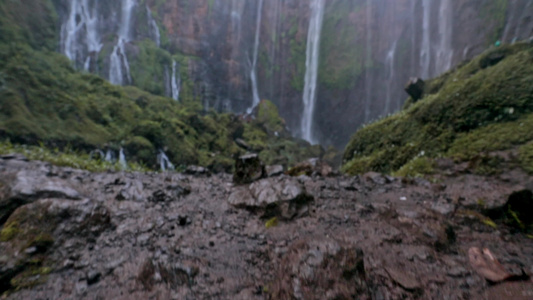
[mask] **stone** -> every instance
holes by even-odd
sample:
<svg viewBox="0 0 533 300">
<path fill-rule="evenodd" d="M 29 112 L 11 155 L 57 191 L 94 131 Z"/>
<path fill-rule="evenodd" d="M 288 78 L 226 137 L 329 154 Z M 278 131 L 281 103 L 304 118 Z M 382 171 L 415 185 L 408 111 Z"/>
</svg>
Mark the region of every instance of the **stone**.
<svg viewBox="0 0 533 300">
<path fill-rule="evenodd" d="M 495 283 L 500 282 L 505 280 L 511 276 L 499 262 L 495 257 L 490 251 L 489 249 L 485 248 L 482 250 L 476 247 L 469 248 L 468 255 L 470 264 L 477 273 L 488 281 Z"/>
<path fill-rule="evenodd" d="M 405 87 L 405 91 L 411 96 L 414 102 L 418 101 L 419 100 L 423 97 L 425 87 L 425 83 L 422 79 L 415 77 L 411 77 Z"/>
<path fill-rule="evenodd" d="M 267 166 L 265 169 L 267 177 L 273 177 L 278 176 L 283 174 L 284 170 L 283 166 L 281 165 L 274 165 L 270 166 Z"/>
<path fill-rule="evenodd" d="M 407 271 L 394 268 L 390 267 L 387 267 L 386 270 L 389 275 L 393 281 L 397 283 L 403 288 L 410 291 L 418 289 L 421 287 L 420 283 L 417 279 L 415 275 Z"/>
<path fill-rule="evenodd" d="M 235 161 L 235 168 L 233 176 L 233 182 L 236 184 L 245 184 L 253 182 L 259 179 L 264 177 L 266 173 L 264 166 L 259 158 L 258 154 L 249 154 L 238 157 Z"/>
<path fill-rule="evenodd" d="M 501 61 L 506 57 L 505 53 L 501 51 L 495 51 L 485 56 L 480 60 L 479 65 L 481 69 L 484 69 L 495 65 Z"/>
<path fill-rule="evenodd" d="M 208 169 L 204 168 L 205 167 L 190 165 L 192 166 L 188 166 L 185 171 L 185 174 L 192 175 L 210 175 L 210 173 Z"/>
<path fill-rule="evenodd" d="M 277 216 L 283 219 L 291 219 L 295 217 L 300 209 L 313 201 L 313 197 L 305 192 L 305 187 L 294 178 L 286 178 L 279 180 L 269 178 L 263 179 L 253 183 L 248 187 L 238 187 L 234 189 L 228 198 L 228 203 L 234 206 L 248 209 L 257 212 L 263 217 L 270 217 Z"/>
</svg>

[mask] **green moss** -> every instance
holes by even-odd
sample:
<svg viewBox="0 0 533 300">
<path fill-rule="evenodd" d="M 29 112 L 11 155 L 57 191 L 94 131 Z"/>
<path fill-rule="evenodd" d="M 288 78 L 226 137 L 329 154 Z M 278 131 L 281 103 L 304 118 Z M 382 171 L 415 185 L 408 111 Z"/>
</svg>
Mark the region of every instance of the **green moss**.
<svg viewBox="0 0 533 300">
<path fill-rule="evenodd" d="M 278 224 L 278 218 L 276 217 L 274 217 L 270 219 L 265 223 L 265 227 L 268 229 L 274 227 L 276 227 Z"/>
<path fill-rule="evenodd" d="M 531 174 L 533 174 L 533 143 L 529 143 L 525 145 L 524 145 L 519 148 L 519 156 L 520 166 L 525 170 Z"/>
<path fill-rule="evenodd" d="M 19 227 L 18 222 L 9 222 L 11 223 L 6 223 L 0 232 L 0 242 L 5 242 L 9 241 L 15 237 L 19 232 Z"/>
<path fill-rule="evenodd" d="M 164 76 L 165 72 L 165 66 L 171 67 L 172 61 L 170 54 L 157 46 L 154 42 L 148 39 L 142 41 L 137 43 L 138 50 L 134 58 L 130 60 L 130 67 L 132 80 L 134 85 L 144 90 L 157 95 L 165 95 L 165 80 Z"/>
<path fill-rule="evenodd" d="M 445 156 L 466 160 L 475 157 L 481 152 L 509 149 L 532 140 L 533 96 L 530 83 L 533 79 L 533 50 L 531 45 L 522 43 L 489 51 L 454 71 L 443 75 L 430 83 L 432 93 L 408 108 L 390 117 L 378 121 L 358 131 L 352 138 L 345 150 L 343 171 L 352 174 L 373 170 L 386 173 L 398 170 L 421 153 L 430 158 Z M 496 51 L 506 58 L 494 66 L 482 68 L 481 61 Z M 487 169 L 480 172 L 493 172 Z"/>
<path fill-rule="evenodd" d="M 423 177 L 426 175 L 431 175 L 434 171 L 434 162 L 430 159 L 426 157 L 416 157 L 404 165 L 397 171 L 393 173 L 394 176 L 407 177 Z"/>
</svg>

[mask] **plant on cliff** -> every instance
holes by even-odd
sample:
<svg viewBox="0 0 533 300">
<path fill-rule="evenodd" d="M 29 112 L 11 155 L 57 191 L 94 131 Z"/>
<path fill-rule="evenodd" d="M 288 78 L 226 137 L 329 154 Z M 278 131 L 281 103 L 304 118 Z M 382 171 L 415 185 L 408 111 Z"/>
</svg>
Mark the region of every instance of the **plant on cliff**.
<svg viewBox="0 0 533 300">
<path fill-rule="evenodd" d="M 510 149 L 527 143 L 533 139 L 533 85 L 533 46 L 524 42 L 492 49 L 456 69 L 428 82 L 428 94 L 425 98 L 394 115 L 371 124 L 356 132 L 347 146 L 343 158 L 343 171 L 350 174 L 365 172 L 370 170 L 388 173 L 399 170 L 423 152 L 427 158 L 444 157 L 451 157 L 462 160 L 472 159 L 481 152 L 486 152 Z M 527 163 L 522 163 L 526 169 Z"/>
</svg>

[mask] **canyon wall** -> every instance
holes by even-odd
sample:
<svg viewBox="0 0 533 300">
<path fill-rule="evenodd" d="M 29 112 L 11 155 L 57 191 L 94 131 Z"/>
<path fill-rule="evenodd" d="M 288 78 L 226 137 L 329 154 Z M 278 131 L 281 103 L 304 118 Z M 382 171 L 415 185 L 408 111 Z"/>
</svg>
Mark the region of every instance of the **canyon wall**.
<svg viewBox="0 0 533 300">
<path fill-rule="evenodd" d="M 209 109 L 241 113 L 251 110 L 258 99 L 270 99 L 276 104 L 293 134 L 324 145 L 344 146 L 353 132 L 363 124 L 399 110 L 406 98 L 403 86 L 411 76 L 429 78 L 446 71 L 499 42 L 508 43 L 533 37 L 533 0 L 325 0 L 320 26 L 317 75 L 312 110 L 304 105 L 304 91 L 306 84 L 306 71 L 309 67 L 309 31 L 313 23 L 313 0 L 124 0 L 108 1 L 88 0 L 41 0 L 47 3 L 51 1 L 57 14 L 57 49 L 69 57 L 77 68 L 96 73 L 117 84 L 136 85 L 153 93 L 172 97 L 180 101 L 194 101 Z M 305 113 L 310 121 L 311 134 L 305 134 L 302 125 Z"/>
</svg>

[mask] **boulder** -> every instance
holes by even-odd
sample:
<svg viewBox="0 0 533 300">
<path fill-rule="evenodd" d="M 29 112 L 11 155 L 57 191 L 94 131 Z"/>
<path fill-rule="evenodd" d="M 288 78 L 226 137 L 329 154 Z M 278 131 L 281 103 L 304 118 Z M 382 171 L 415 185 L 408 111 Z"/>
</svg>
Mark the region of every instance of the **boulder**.
<svg viewBox="0 0 533 300">
<path fill-rule="evenodd" d="M 265 176 L 265 170 L 264 166 L 259 158 L 257 154 L 249 154 L 238 157 L 235 161 L 235 168 L 233 178 L 233 182 L 237 184 L 245 184 L 250 183 L 259 179 Z"/>
<path fill-rule="evenodd" d="M 279 179 L 270 178 L 263 179 L 253 183 L 249 186 L 242 186 L 234 188 L 228 198 L 229 204 L 238 207 L 248 209 L 257 213 L 266 218 L 276 216 L 282 219 L 289 220 L 298 215 L 306 213 L 308 209 L 308 204 L 313 201 L 313 197 L 307 193 L 304 186 L 297 181 L 299 180 L 292 178 L 281 178 Z"/>
<path fill-rule="evenodd" d="M 282 165 L 273 165 L 271 166 L 267 166 L 265 169 L 267 177 L 272 177 L 281 175 L 284 171 L 284 169 Z"/>
<path fill-rule="evenodd" d="M 317 158 L 312 158 L 305 161 L 299 163 L 294 166 L 287 171 L 288 175 L 293 176 L 308 175 L 306 176 L 319 175 L 325 177 L 330 175 L 333 171 L 332 167 L 325 162 Z"/>
<path fill-rule="evenodd" d="M 415 102 L 422 98 L 424 91 L 425 86 L 425 82 L 422 79 L 415 77 L 410 78 L 410 79 L 405 87 L 405 91 L 411 96 L 414 102 Z"/>
</svg>

